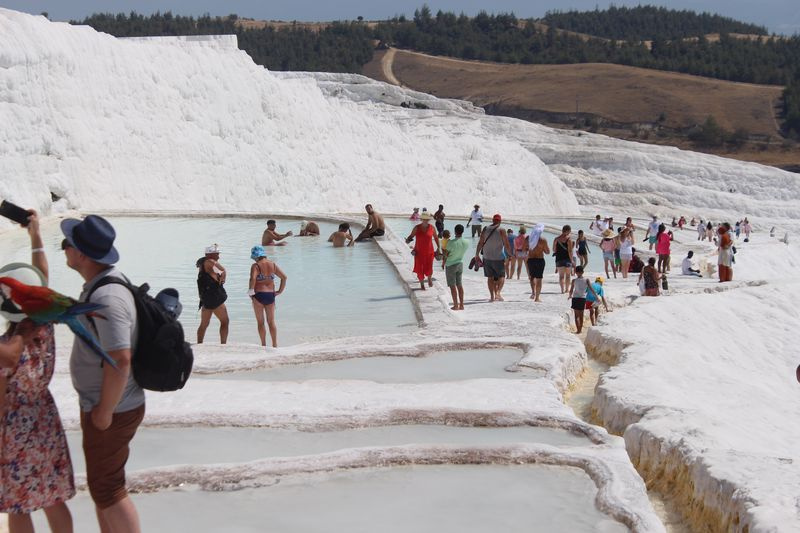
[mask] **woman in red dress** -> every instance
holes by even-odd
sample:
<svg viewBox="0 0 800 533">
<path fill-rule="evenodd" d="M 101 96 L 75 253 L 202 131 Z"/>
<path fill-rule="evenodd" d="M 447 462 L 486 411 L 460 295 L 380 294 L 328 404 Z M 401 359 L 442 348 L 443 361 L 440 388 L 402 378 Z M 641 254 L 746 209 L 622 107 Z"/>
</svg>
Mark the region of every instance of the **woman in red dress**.
<svg viewBox="0 0 800 533">
<path fill-rule="evenodd" d="M 421 215 L 421 223 L 415 226 L 405 242 L 409 243 L 415 239 L 415 244 L 412 253 L 414 256 L 414 265 L 413 272 L 416 273 L 420 283 L 421 290 L 425 290 L 424 279 L 426 276 L 428 280 L 428 286 L 432 286 L 433 263 L 436 254 L 440 254 L 440 244 L 436 231 L 429 223 L 431 216 L 426 212 Z M 434 253 L 433 240 L 436 244 L 436 250 Z"/>
</svg>

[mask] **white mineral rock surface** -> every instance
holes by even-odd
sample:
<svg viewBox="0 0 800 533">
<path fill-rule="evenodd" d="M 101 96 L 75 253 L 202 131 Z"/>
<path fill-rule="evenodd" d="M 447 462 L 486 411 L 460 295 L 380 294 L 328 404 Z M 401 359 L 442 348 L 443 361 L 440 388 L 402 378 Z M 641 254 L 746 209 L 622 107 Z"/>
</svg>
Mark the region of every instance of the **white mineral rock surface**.
<svg viewBox="0 0 800 533">
<path fill-rule="evenodd" d="M 467 103 L 441 100 L 351 75 L 268 72 L 236 48 L 234 37 L 120 40 L 94 31 L 0 9 L 0 196 L 50 215 L 68 210 L 273 213 L 343 213 L 360 211 L 368 201 L 384 212 L 407 212 L 410 207 L 442 201 L 465 214 L 476 200 L 487 210 L 531 221 L 535 215 L 567 216 L 599 210 L 617 215 L 694 215 L 732 221 L 749 215 L 758 228 L 800 229 L 800 177 L 772 168 L 673 149 L 619 141 L 596 135 L 559 131 L 511 119 L 487 116 Z M 609 300 L 620 307 L 587 336 L 591 349 L 618 364 L 602 377 L 594 408 L 611 430 L 623 433 L 629 454 L 646 479 L 692 506 L 691 520 L 723 530 L 796 531 L 800 518 L 800 471 L 797 466 L 798 416 L 795 339 L 800 328 L 794 304 L 800 253 L 761 232 L 751 244 L 740 243 L 733 283 L 720 287 L 712 280 L 671 278 L 671 295 L 638 301 L 633 281 L 608 281 Z M 567 301 L 558 291 L 548 264 L 543 304 L 532 306 L 526 282 L 508 281 L 504 303 L 487 303 L 482 278 L 466 278 L 467 311 L 449 312 L 449 292 L 442 282 L 412 296 L 426 326 L 413 335 L 349 339 L 266 352 L 255 346 L 198 349 L 198 369 L 210 373 L 380 353 L 423 356 L 425 350 L 513 346 L 525 351 L 519 364 L 539 369 L 543 376 L 519 380 L 482 379 L 442 384 L 381 384 L 351 381 L 261 383 L 193 378 L 181 393 L 149 396 L 146 425 L 244 425 L 327 429 L 391 423 L 426 423 L 537 424 L 581 430 L 593 436 L 591 445 L 564 450 L 528 443 L 492 450 L 435 450 L 425 447 L 344 450 L 331 455 L 182 469 L 184 477 L 222 476 L 228 482 L 245 472 L 267 475 L 378 464 L 382 461 L 423 461 L 471 453 L 476 463 L 495 456 L 504 461 L 544 459 L 585 469 L 598 487 L 597 507 L 637 531 L 664 531 L 646 498 L 644 484 L 625 455 L 622 440 L 579 420 L 560 400 L 579 377 L 587 356 L 581 341 L 566 328 Z M 62 360 L 51 386 L 68 427 L 77 425 L 77 406 Z M 673 246 L 673 273 L 688 248 L 697 250 L 700 265 L 715 264 L 713 247 L 684 231 Z M 408 248 L 390 232 L 380 245 L 410 287 Z M 174 470 L 131 472 L 131 478 L 151 487 L 174 482 Z M 423 111 L 398 107 L 406 100 L 426 103 Z"/>
</svg>

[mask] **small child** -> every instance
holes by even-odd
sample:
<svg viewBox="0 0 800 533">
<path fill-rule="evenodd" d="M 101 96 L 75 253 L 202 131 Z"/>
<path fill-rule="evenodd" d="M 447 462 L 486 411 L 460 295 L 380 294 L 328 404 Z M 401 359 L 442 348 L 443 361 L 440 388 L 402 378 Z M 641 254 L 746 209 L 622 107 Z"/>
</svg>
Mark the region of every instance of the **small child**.
<svg viewBox="0 0 800 533">
<path fill-rule="evenodd" d="M 594 289 L 594 293 L 588 292 L 586 296 L 586 309 L 589 310 L 591 323 L 593 326 L 596 325 L 599 315 L 599 303 L 602 302 L 606 312 L 610 312 L 609 311 L 604 295 L 603 285 L 604 281 L 603 277 L 598 276 L 590 287 Z M 597 297 L 597 296 L 599 296 L 599 301 Z"/>
<path fill-rule="evenodd" d="M 587 293 L 593 294 L 595 300 L 598 300 L 598 295 L 587 279 L 583 277 L 584 268 L 578 264 L 575 268 L 575 273 L 576 277 L 572 280 L 567 298 L 571 300 L 571 307 L 574 313 L 576 333 L 581 334 L 584 320 L 584 314 L 587 297 Z"/>
<path fill-rule="evenodd" d="M 442 268 L 444 271 L 447 258 L 447 244 L 451 236 L 449 230 L 444 230 L 442 234 L 441 243 L 441 250 L 443 251 L 442 256 Z"/>
</svg>

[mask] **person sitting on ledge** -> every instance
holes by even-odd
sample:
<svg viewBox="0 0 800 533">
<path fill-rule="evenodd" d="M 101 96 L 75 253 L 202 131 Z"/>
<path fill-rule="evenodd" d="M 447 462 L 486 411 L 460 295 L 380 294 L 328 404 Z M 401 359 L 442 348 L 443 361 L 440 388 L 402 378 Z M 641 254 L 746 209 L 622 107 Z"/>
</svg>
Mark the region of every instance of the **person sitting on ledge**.
<svg viewBox="0 0 800 533">
<path fill-rule="evenodd" d="M 367 204 L 365 207 L 368 217 L 367 223 L 363 231 L 356 237 L 355 241 L 359 242 L 370 239 L 374 237 L 383 236 L 385 233 L 385 225 L 383 217 L 376 212 L 371 204 Z"/>
</svg>

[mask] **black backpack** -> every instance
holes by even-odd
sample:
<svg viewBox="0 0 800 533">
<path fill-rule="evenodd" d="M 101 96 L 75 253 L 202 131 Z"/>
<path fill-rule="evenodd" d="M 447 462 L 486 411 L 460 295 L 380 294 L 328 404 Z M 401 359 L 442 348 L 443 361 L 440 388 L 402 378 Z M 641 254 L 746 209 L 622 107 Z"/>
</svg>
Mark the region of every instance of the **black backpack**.
<svg viewBox="0 0 800 533">
<path fill-rule="evenodd" d="M 190 375 L 193 364 L 193 354 L 190 346 L 185 340 L 183 329 L 180 323 L 173 315 L 167 312 L 161 304 L 148 294 L 149 284 L 144 284 L 138 287 L 125 280 L 112 276 L 105 276 L 95 285 L 86 297 L 87 302 L 98 288 L 110 284 L 124 285 L 132 293 L 137 312 L 138 335 L 136 349 L 132 356 L 132 370 L 135 381 L 142 388 L 154 391 L 173 391 L 183 388 Z"/>
</svg>

